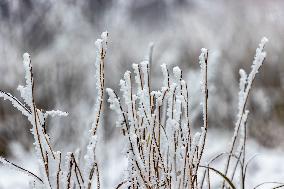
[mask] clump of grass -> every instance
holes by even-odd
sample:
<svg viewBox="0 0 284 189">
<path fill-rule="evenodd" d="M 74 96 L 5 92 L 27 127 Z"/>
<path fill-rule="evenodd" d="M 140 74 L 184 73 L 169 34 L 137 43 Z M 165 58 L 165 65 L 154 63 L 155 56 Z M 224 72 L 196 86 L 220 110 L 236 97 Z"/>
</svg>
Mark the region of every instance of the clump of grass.
<svg viewBox="0 0 284 189">
<path fill-rule="evenodd" d="M 150 78 L 150 64 L 148 60 L 141 62 L 141 64 L 133 64 L 134 77 L 130 71 L 126 71 L 122 80 L 120 80 L 122 99 L 120 99 L 116 92 L 111 89 L 106 89 L 109 95 L 110 108 L 114 110 L 118 115 L 117 126 L 121 128 L 122 132 L 128 139 L 128 147 L 127 156 L 129 163 L 125 180 L 118 185 L 117 188 L 190 188 L 198 189 L 206 187 L 211 189 L 210 176 L 210 172 L 215 172 L 223 180 L 221 188 L 229 187 L 236 188 L 234 180 L 237 171 L 240 171 L 241 179 L 241 183 L 240 188 L 244 189 L 248 162 L 245 155 L 246 149 L 247 128 L 246 123 L 249 111 L 246 106 L 249 94 L 255 77 L 263 63 L 266 56 L 264 49 L 264 45 L 268 40 L 263 38 L 257 50 L 252 66 L 251 72 L 247 75 L 244 70 L 240 69 L 240 84 L 238 114 L 234 132 L 231 142 L 226 153 L 219 154 L 206 164 L 203 163 L 202 159 L 207 138 L 208 128 L 208 81 L 207 77 L 208 69 L 208 49 L 202 49 L 199 57 L 199 61 L 201 69 L 201 81 L 203 125 L 198 132 L 194 133 L 191 118 L 190 102 L 191 100 L 188 91 L 190 88 L 182 77 L 182 71 L 177 67 L 173 67 L 173 76 L 171 77 L 166 65 L 161 66 L 164 79 L 163 85 L 159 91 L 151 91 Z M 215 160 L 223 156 L 227 157 L 224 164 L 225 168 L 222 172 L 211 166 Z"/>
<path fill-rule="evenodd" d="M 189 88 L 182 76 L 182 70 L 174 66 L 172 75 L 165 64 L 161 66 L 164 79 L 162 88 L 157 91 L 151 91 L 150 65 L 152 60 L 151 56 L 153 49 L 151 45 L 149 59 L 138 64 L 133 64 L 134 79 L 130 71 L 126 71 L 120 85 L 123 99 L 120 99 L 116 92 L 111 89 L 107 88 L 110 106 L 118 115 L 116 125 L 121 128 L 123 134 L 127 139 L 128 147 L 127 154 L 128 162 L 127 177 L 115 188 L 145 188 L 149 189 L 160 188 L 190 188 L 194 189 L 205 188 L 211 188 L 210 172 L 214 172 L 222 178 L 221 188 L 237 188 L 234 180 L 236 172 L 240 173 L 241 189 L 245 188 L 246 175 L 247 167 L 250 161 L 246 159 L 247 117 L 249 112 L 246 106 L 249 94 L 256 75 L 264 61 L 266 54 L 263 50 L 267 39 L 263 38 L 256 52 L 251 71 L 248 76 L 244 70 L 240 70 L 240 84 L 238 113 L 233 136 L 226 153 L 219 154 L 206 164 L 203 160 L 209 125 L 208 120 L 208 66 L 209 54 L 207 49 L 202 49 L 199 58 L 201 70 L 201 84 L 203 125 L 198 132 L 194 132 L 191 118 L 190 97 L 188 92 Z M 26 81 L 25 86 L 18 86 L 23 101 L 8 93 L 0 90 L 0 96 L 7 100 L 28 118 L 32 126 L 31 132 L 34 138 L 34 147 L 40 171 L 40 176 L 2 157 L 0 161 L 10 167 L 26 173 L 34 179 L 30 188 L 101 188 L 100 174 L 96 156 L 97 138 L 97 130 L 102 124 L 103 101 L 105 92 L 104 79 L 104 63 L 106 54 L 108 33 L 104 32 L 101 39 L 97 39 L 96 76 L 97 97 L 96 101 L 94 121 L 90 130 L 89 142 L 86 146 L 84 157 L 80 151 L 68 152 L 64 159 L 60 151 L 55 151 L 49 140 L 53 139 L 47 133 L 45 120 L 49 116 L 67 116 L 67 112 L 57 111 L 46 111 L 38 109 L 35 103 L 34 90 L 35 85 L 33 75 L 31 61 L 29 54 L 25 53 L 24 58 L 25 77 Z M 226 157 L 224 170 L 218 170 L 212 166 L 213 162 L 222 156 Z M 284 185 L 281 183 L 276 183 L 280 187 Z"/>
<path fill-rule="evenodd" d="M 83 188 L 100 188 L 100 178 L 98 166 L 96 158 L 97 130 L 101 125 L 102 113 L 102 106 L 104 95 L 104 62 L 106 54 L 108 32 L 102 33 L 101 39 L 96 40 L 97 55 L 95 64 L 96 70 L 96 76 L 97 98 L 95 106 L 95 121 L 90 129 L 89 142 L 82 151 L 86 151 L 85 155 L 82 157 L 80 150 L 67 153 L 63 158 L 61 152 L 54 149 L 50 141 L 52 139 L 48 134 L 46 128 L 46 118 L 50 116 L 67 116 L 68 113 L 56 110 L 48 111 L 38 109 L 35 103 L 34 91 L 35 85 L 30 56 L 27 52 L 23 56 L 24 60 L 25 78 L 26 81 L 25 86 L 19 86 L 18 89 L 20 92 L 23 102 L 11 94 L 0 90 L 0 97 L 10 101 L 14 107 L 18 109 L 23 115 L 27 117 L 32 126 L 31 132 L 34 138 L 34 146 L 38 164 L 40 171 L 40 175 L 37 175 L 26 169 L 9 161 L 1 156 L 0 161 L 5 165 L 23 172 L 34 178 L 33 182 L 30 184 L 31 188 Z"/>
</svg>

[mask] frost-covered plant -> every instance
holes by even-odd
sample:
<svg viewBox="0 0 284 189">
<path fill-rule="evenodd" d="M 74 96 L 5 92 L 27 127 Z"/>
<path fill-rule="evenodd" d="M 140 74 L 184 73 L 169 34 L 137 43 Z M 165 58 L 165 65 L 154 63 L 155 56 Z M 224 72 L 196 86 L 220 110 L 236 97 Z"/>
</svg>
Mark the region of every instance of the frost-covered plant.
<svg viewBox="0 0 284 189">
<path fill-rule="evenodd" d="M 133 64 L 133 70 L 135 75 L 133 80 L 130 71 L 126 71 L 122 80 L 120 80 L 120 85 L 123 99 L 120 99 L 118 95 L 111 89 L 107 88 L 110 106 L 118 115 L 116 125 L 121 128 L 128 141 L 127 155 L 128 161 L 127 177 L 116 187 L 131 188 L 204 188 L 205 179 L 210 189 L 210 170 L 215 172 L 224 180 L 223 189 L 227 183 L 231 188 L 235 188 L 233 181 L 235 173 L 239 164 L 241 165 L 241 178 L 243 189 L 245 185 L 245 179 L 246 168 L 244 167 L 246 162 L 245 155 L 246 131 L 246 123 L 248 112 L 246 105 L 249 93 L 256 74 L 261 66 L 266 55 L 263 49 L 267 39 L 263 38 L 258 48 L 252 65 L 252 70 L 248 77 L 244 70 L 240 70 L 241 79 L 240 80 L 239 107 L 236 125 L 233 137 L 227 153 L 222 153 L 215 157 L 205 165 L 201 165 L 207 135 L 208 123 L 208 84 L 207 79 L 208 51 L 202 48 L 199 60 L 201 71 L 201 81 L 203 125 L 199 132 L 193 133 L 193 127 L 191 119 L 190 103 L 190 99 L 188 91 L 188 86 L 182 76 L 182 71 L 177 67 L 173 67 L 173 77 L 171 77 L 165 64 L 161 66 L 164 79 L 162 88 L 158 91 L 151 91 L 149 61 L 144 61 L 139 64 Z M 225 163 L 226 168 L 223 173 L 212 167 L 210 164 L 223 155 L 227 155 L 228 157 Z M 231 168 L 232 161 L 233 157 L 237 159 L 236 164 Z M 231 171 L 232 175 L 228 175 L 229 168 Z"/>
<path fill-rule="evenodd" d="M 95 106 L 95 119 L 90 130 L 89 144 L 86 147 L 86 153 L 83 161 L 81 161 L 80 150 L 75 153 L 69 151 L 63 159 L 60 151 L 55 151 L 50 142 L 51 139 L 46 130 L 46 118 L 49 116 L 67 116 L 69 113 L 58 111 L 59 110 L 46 111 L 38 109 L 35 103 L 34 90 L 35 85 L 34 80 L 30 56 L 27 52 L 23 56 L 23 61 L 25 72 L 25 78 L 26 82 L 25 86 L 19 86 L 18 89 L 20 92 L 23 102 L 12 95 L 3 91 L 0 91 L 0 97 L 10 101 L 14 107 L 18 109 L 23 115 L 27 117 L 32 126 L 31 132 L 34 138 L 34 143 L 35 151 L 40 171 L 40 175 L 37 175 L 28 170 L 17 165 L 2 157 L 0 157 L 0 162 L 8 166 L 24 172 L 33 177 L 34 179 L 30 186 L 33 188 L 89 188 L 94 188 L 95 184 L 100 189 L 100 178 L 96 159 L 97 129 L 101 126 L 102 112 L 102 106 L 104 95 L 104 62 L 106 54 L 108 32 L 104 32 L 96 42 L 97 53 L 95 65 L 96 71 L 96 78 L 97 98 Z"/>
<path fill-rule="evenodd" d="M 248 76 L 245 71 L 241 68 L 239 72 L 240 74 L 240 80 L 239 89 L 240 87 L 239 95 L 238 112 L 237 116 L 237 120 L 235 124 L 235 128 L 233 136 L 228 151 L 228 157 L 225 166 L 225 170 L 224 174 L 227 176 L 229 168 L 231 162 L 232 154 L 236 153 L 238 160 L 235 166 L 236 167 L 241 161 L 242 165 L 241 174 L 242 188 L 244 188 L 246 170 L 242 167 L 245 166 L 245 152 L 246 130 L 246 124 L 249 111 L 246 106 L 249 94 L 255 77 L 263 63 L 267 53 L 263 51 L 265 45 L 268 41 L 268 39 L 264 37 L 256 50 L 256 52 L 253 63 L 251 67 L 251 71 Z M 237 139 L 239 136 L 239 144 L 236 148 Z M 235 170 L 233 170 L 233 175 L 229 178 L 233 179 Z M 225 183 L 223 183 L 222 188 L 225 188 Z M 242 161 L 239 159 L 242 158 Z"/>
<path fill-rule="evenodd" d="M 109 96 L 110 107 L 117 112 L 118 116 L 117 126 L 122 128 L 123 133 L 127 136 L 129 145 L 127 155 L 129 160 L 127 180 L 118 185 L 134 188 L 192 188 L 197 185 L 198 177 L 198 169 L 203 154 L 208 126 L 207 113 L 207 99 L 208 95 L 207 82 L 207 69 L 208 51 L 203 48 L 200 57 L 199 56 L 202 76 L 203 114 L 204 122 L 200 132 L 193 134 L 190 116 L 189 105 L 190 101 L 188 91 L 188 87 L 182 76 L 182 71 L 177 67 L 172 68 L 174 77 L 170 77 L 166 64 L 161 65 L 164 78 L 163 87 L 158 91 L 151 91 L 150 85 L 149 62 L 145 61 L 140 64 L 133 64 L 135 76 L 136 89 L 132 83 L 131 74 L 128 70 L 124 75 L 124 79 L 120 81 L 121 90 L 123 95 L 124 104 L 121 103 L 120 99 L 112 89 L 107 89 Z"/>
<path fill-rule="evenodd" d="M 114 110 L 118 115 L 116 124 L 122 131 L 127 140 L 127 150 L 128 166 L 126 178 L 116 188 L 188 188 L 196 189 L 203 188 L 206 184 L 210 189 L 210 171 L 217 173 L 224 181 L 221 188 L 227 187 L 236 188 L 233 180 L 238 169 L 240 174 L 241 188 L 245 188 L 246 171 L 248 163 L 245 156 L 247 131 L 246 124 L 248 112 L 246 105 L 253 81 L 265 58 L 266 54 L 263 50 L 267 39 L 263 38 L 256 53 L 252 66 L 252 70 L 248 76 L 244 70 L 240 70 L 241 79 L 240 80 L 239 107 L 232 141 L 226 153 L 219 154 L 206 164 L 203 160 L 208 131 L 208 49 L 202 49 L 199 58 L 201 70 L 201 88 L 202 100 L 201 100 L 203 120 L 202 126 L 198 132 L 194 132 L 191 117 L 189 88 L 182 76 L 182 71 L 177 67 L 172 68 L 173 76 L 171 76 L 165 63 L 161 67 L 164 78 L 162 88 L 156 92 L 151 90 L 150 71 L 152 48 L 148 60 L 132 65 L 135 75 L 133 79 L 130 71 L 126 71 L 120 84 L 123 100 L 111 89 L 106 89 L 109 95 L 110 108 Z M 27 117 L 32 126 L 31 131 L 33 135 L 35 151 L 40 171 L 40 176 L 0 156 L 0 161 L 5 165 L 23 172 L 34 178 L 30 188 L 87 188 L 100 188 L 100 177 L 98 165 L 96 158 L 97 130 L 102 124 L 102 117 L 104 93 L 104 63 L 106 54 L 108 33 L 104 32 L 96 42 L 97 54 L 95 65 L 96 71 L 96 80 L 97 96 L 95 106 L 94 121 L 89 132 L 89 141 L 85 149 L 67 153 L 63 159 L 61 151 L 55 151 L 50 141 L 51 137 L 47 134 L 46 123 L 46 118 L 50 116 L 65 116 L 69 114 L 58 110 L 46 111 L 37 108 L 34 97 L 34 81 L 30 57 L 28 53 L 23 54 L 26 84 L 18 87 L 23 101 L 8 93 L 0 91 L 0 97 L 10 101 L 23 115 Z M 222 155 L 226 155 L 225 168 L 223 172 L 212 167 L 212 163 Z M 85 152 L 82 157 L 81 152 Z"/>
</svg>

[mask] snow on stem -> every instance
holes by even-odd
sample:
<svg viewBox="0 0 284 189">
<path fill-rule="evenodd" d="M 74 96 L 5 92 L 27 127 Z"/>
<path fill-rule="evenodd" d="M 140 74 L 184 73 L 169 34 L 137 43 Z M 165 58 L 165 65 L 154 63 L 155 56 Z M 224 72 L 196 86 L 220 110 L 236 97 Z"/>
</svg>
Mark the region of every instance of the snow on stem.
<svg viewBox="0 0 284 189">
<path fill-rule="evenodd" d="M 242 124 L 245 122 L 246 116 L 246 106 L 249 94 L 251 90 L 252 85 L 256 75 L 259 71 L 259 70 L 263 63 L 266 56 L 266 52 L 264 52 L 264 47 L 268 40 L 266 37 L 263 37 L 259 46 L 256 50 L 256 53 L 251 67 L 251 71 L 249 75 L 247 76 L 245 72 L 246 71 L 240 70 L 241 79 L 240 80 L 239 105 L 238 108 L 237 120 L 235 126 L 234 132 L 231 143 L 230 143 L 228 151 L 229 155 L 226 161 L 224 173 L 225 176 L 227 176 L 230 164 L 232 154 L 233 154 L 238 135 L 239 135 L 240 127 L 246 124 Z M 222 189 L 225 187 L 225 180 L 222 184 Z"/>
</svg>

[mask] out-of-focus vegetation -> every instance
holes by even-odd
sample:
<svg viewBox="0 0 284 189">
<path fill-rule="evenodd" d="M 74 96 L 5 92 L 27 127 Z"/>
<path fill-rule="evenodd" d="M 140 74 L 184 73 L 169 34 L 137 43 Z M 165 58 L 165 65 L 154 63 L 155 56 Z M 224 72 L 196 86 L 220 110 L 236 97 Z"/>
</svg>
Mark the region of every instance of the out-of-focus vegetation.
<svg viewBox="0 0 284 189">
<path fill-rule="evenodd" d="M 23 71 L 20 65 L 22 53 L 27 51 L 32 54 L 36 82 L 38 86 L 35 90 L 35 99 L 39 108 L 68 110 L 71 114 L 66 120 L 50 120 L 52 127 L 48 128 L 55 141 L 55 145 L 70 144 L 70 148 L 76 148 L 72 145 L 79 142 L 80 137 L 69 136 L 84 136 L 82 127 L 86 128 L 91 122 L 90 114 L 95 98 L 95 86 L 94 79 L 89 76 L 94 74 L 94 69 L 90 61 L 95 59 L 93 43 L 101 31 L 107 30 L 112 34 L 106 62 L 106 86 L 116 88 L 118 80 L 125 69 L 130 67 L 134 61 L 143 59 L 147 55 L 149 42 L 155 42 L 152 69 L 159 71 L 158 67 L 162 63 L 166 63 L 170 66 L 178 64 L 183 70 L 184 78 L 188 78 L 194 98 L 193 102 L 196 112 L 194 116 L 195 120 L 199 122 L 201 118 L 199 110 L 199 80 L 195 79 L 196 83 L 192 82 L 199 70 L 196 61 L 200 48 L 207 47 L 211 58 L 209 68 L 209 81 L 211 85 L 209 89 L 209 109 L 214 108 L 209 115 L 209 122 L 212 127 L 224 127 L 228 129 L 232 129 L 235 118 L 237 100 L 236 95 L 238 88 L 238 71 L 241 66 L 247 70 L 251 63 L 256 46 L 263 35 L 271 39 L 267 49 L 268 57 L 258 79 L 249 104 L 251 110 L 250 133 L 264 145 L 273 146 L 282 144 L 281 137 L 284 132 L 283 123 L 284 101 L 282 97 L 284 92 L 283 58 L 284 35 L 284 2 L 275 0 L 267 1 L 242 0 L 238 1 L 208 0 L 197 1 L 192 0 L 166 1 L 151 0 L 145 1 L 111 1 L 89 0 L 85 1 L 73 0 L 58 1 L 48 0 L 35 1 L 29 0 L 16 1 L 0 0 L 0 61 L 1 88 L 12 93 L 23 76 Z M 22 131 L 29 129 L 28 123 L 5 102 L 0 102 L 0 153 L 6 153 L 6 142 L 14 140 L 19 141 L 28 148 L 30 143 L 31 136 Z M 113 116 L 105 107 L 105 119 L 104 134 L 107 139 L 115 133 L 114 123 L 108 120 Z M 158 80 L 159 72 L 152 72 L 152 79 L 157 86 L 162 82 Z"/>
</svg>

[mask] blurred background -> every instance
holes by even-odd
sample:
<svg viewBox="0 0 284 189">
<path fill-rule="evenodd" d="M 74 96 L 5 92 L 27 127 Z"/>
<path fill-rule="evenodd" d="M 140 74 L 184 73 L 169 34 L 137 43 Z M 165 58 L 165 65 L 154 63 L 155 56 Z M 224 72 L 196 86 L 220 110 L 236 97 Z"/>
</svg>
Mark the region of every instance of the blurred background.
<svg viewBox="0 0 284 189">
<path fill-rule="evenodd" d="M 24 83 L 24 71 L 22 65 L 22 54 L 27 51 L 31 54 L 35 80 L 35 98 L 39 108 L 50 110 L 57 109 L 69 112 L 69 117 L 62 119 L 48 119 L 48 129 L 57 149 L 74 150 L 85 143 L 87 131 L 93 119 L 93 107 L 96 96 L 94 73 L 95 49 L 94 42 L 106 29 L 110 34 L 106 63 L 106 86 L 119 90 L 119 80 L 127 69 L 131 69 L 131 64 L 140 62 L 148 58 L 149 44 L 154 43 L 152 71 L 152 83 L 154 89 L 160 87 L 161 79 L 160 65 L 165 62 L 171 68 L 177 65 L 182 68 L 184 77 L 189 84 L 192 103 L 192 116 L 196 129 L 201 126 L 199 71 L 198 56 L 202 47 L 209 48 L 209 123 L 215 137 L 222 138 L 230 137 L 236 119 L 239 75 L 238 70 L 243 67 L 248 73 L 257 47 L 263 35 L 270 39 L 266 47 L 267 55 L 265 63 L 257 77 L 249 102 L 249 132 L 253 145 L 259 146 L 254 149 L 273 150 L 275 157 L 271 152 L 267 158 L 273 161 L 282 155 L 284 127 L 284 63 L 284 0 L 241 0 L 237 1 L 229 0 L 142 0 L 60 0 L 0 0 L 0 88 L 19 97 L 17 86 Z M 10 158 L 25 164 L 24 157 L 29 157 L 33 147 L 32 137 L 29 131 L 30 125 L 20 113 L 14 110 L 10 103 L 0 100 L 0 155 Z M 114 165 L 118 176 L 105 184 L 106 188 L 117 182 L 117 177 L 123 176 L 123 162 L 119 166 L 114 162 L 123 156 L 120 152 L 124 142 L 118 142 L 120 136 L 113 120 L 113 115 L 106 104 L 104 111 L 104 127 L 100 130 L 102 143 L 101 160 L 107 164 L 104 175 L 108 178 L 115 174 L 110 170 Z M 13 186 L 4 183 L 0 180 L 0 189 Z M 280 178 L 284 178 L 284 167 L 280 170 Z M 22 181 L 13 181 L 12 184 L 26 182 Z"/>
</svg>

